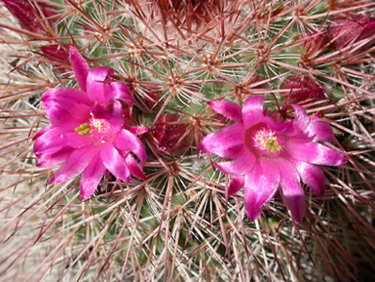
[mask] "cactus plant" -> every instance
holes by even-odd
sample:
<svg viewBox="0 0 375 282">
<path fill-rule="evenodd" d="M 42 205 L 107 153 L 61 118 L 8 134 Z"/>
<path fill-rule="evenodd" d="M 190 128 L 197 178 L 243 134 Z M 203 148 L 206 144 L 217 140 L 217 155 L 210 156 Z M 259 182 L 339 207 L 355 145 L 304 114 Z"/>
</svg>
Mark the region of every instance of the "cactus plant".
<svg viewBox="0 0 375 282">
<path fill-rule="evenodd" d="M 132 0 L 0 0 L 0 45 L 1 141 L 0 240 L 2 247 L 0 258 L 0 281 L 370 281 L 374 278 L 374 174 L 375 126 L 374 105 L 375 3 L 371 0 L 278 0 L 206 0 L 202 1 Z M 289 195 L 274 185 L 272 193 L 257 207 L 256 216 L 247 216 L 249 204 L 264 193 L 255 181 L 251 181 L 255 196 L 241 190 L 245 172 L 231 173 L 223 166 L 239 158 L 236 154 L 219 154 L 218 149 L 231 147 L 223 141 L 209 137 L 241 124 L 241 109 L 254 99 L 262 102 L 261 116 L 283 127 L 281 134 L 292 124 L 301 131 L 293 137 L 303 136 L 302 121 L 323 126 L 325 138 L 308 136 L 315 145 L 339 160 L 312 163 L 319 173 L 318 196 L 307 187 L 318 187 L 301 175 L 295 164 L 282 167 L 285 179 L 288 170 L 299 187 L 298 210 L 290 207 Z M 85 139 L 101 143 L 103 136 L 107 145 L 98 154 L 98 143 L 90 143 L 91 151 L 77 156 L 69 163 L 66 150 L 58 156 L 44 149 L 65 142 L 70 149 Z M 72 116 L 84 116 L 80 124 L 72 126 L 72 133 L 40 141 L 58 122 L 65 131 Z M 121 124 L 115 134 L 105 135 L 112 125 L 107 114 L 114 115 L 117 108 L 121 109 Z M 283 149 L 285 144 L 268 138 L 262 148 L 274 154 Z M 130 131 L 132 142 L 117 144 L 116 137 Z M 87 181 L 87 165 L 96 172 L 94 181 Z M 270 164 L 265 175 L 270 183 L 275 168 Z M 85 89 L 86 76 L 94 75 L 90 90 Z M 120 96 L 107 92 L 117 85 L 122 91 Z M 142 153 L 130 146 L 134 140 L 142 149 Z M 288 142 L 290 153 L 300 143 Z M 61 174 L 68 167 L 74 175 Z M 296 215 L 304 206 L 306 216 Z M 106 70 L 105 75 L 93 74 L 97 70 Z M 50 114 L 55 109 L 67 116 Z M 117 168 L 117 158 L 126 164 Z M 311 155 L 320 154 L 320 150 L 310 150 Z M 246 116 L 248 124 L 256 116 Z M 53 96 L 65 92 L 69 96 Z"/>
</svg>

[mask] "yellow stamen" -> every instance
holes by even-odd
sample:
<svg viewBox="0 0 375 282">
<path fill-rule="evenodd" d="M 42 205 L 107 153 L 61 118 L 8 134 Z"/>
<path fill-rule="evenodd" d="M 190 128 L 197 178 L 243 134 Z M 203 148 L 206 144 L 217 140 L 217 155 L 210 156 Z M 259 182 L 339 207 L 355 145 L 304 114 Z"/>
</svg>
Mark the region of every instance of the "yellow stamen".
<svg viewBox="0 0 375 282">
<path fill-rule="evenodd" d="M 81 135 L 85 135 L 89 134 L 89 133 L 91 129 L 90 125 L 86 123 L 85 124 L 81 124 L 79 127 L 75 128 L 75 131 Z"/>
<path fill-rule="evenodd" d="M 264 148 L 269 151 L 273 153 L 273 152 L 280 151 L 281 149 L 281 147 L 277 141 L 278 140 L 271 139 L 267 139 L 264 145 Z"/>
</svg>

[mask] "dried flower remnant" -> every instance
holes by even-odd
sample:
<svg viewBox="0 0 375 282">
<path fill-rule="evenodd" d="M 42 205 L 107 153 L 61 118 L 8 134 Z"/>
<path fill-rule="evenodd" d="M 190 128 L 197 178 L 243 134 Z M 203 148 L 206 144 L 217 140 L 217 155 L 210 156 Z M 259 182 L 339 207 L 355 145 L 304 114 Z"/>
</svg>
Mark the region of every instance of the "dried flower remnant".
<svg viewBox="0 0 375 282">
<path fill-rule="evenodd" d="M 198 0 L 200 1 L 192 0 L 185 1 L 175 0 L 158 0 L 150 4 L 152 2 L 147 2 L 147 4 L 152 7 L 156 6 L 162 14 L 162 18 L 173 21 L 177 26 L 182 25 L 184 28 L 191 29 L 193 24 L 195 24 L 199 27 L 201 24 L 206 25 L 214 18 L 214 16 L 220 12 L 220 0 Z M 153 12 L 155 9 L 153 7 Z"/>
<path fill-rule="evenodd" d="M 34 152 L 38 159 L 38 167 L 52 167 L 58 164 L 63 163 L 47 184 L 51 184 L 59 182 L 64 183 L 81 173 L 80 188 L 81 200 L 85 200 L 93 194 L 106 170 L 110 172 L 117 178 L 129 184 L 132 175 L 142 179 L 146 178 L 136 160 L 134 154 L 144 166 L 146 159 L 146 154 L 144 146 L 136 136 L 145 132 L 147 128 L 130 126 L 129 106 L 133 106 L 133 100 L 130 92 L 124 83 L 112 81 L 110 76 L 114 73 L 113 69 L 106 67 L 95 67 L 90 70 L 89 66 L 77 50 L 70 46 L 70 60 L 79 85 L 81 90 L 66 88 L 52 89 L 44 93 L 41 99 L 45 106 L 47 116 L 52 124 L 43 128 L 35 137 Z"/>
<path fill-rule="evenodd" d="M 180 154 L 184 151 L 189 148 L 190 144 L 190 136 L 185 136 L 187 131 L 188 127 L 186 123 L 182 123 L 183 121 L 178 114 L 165 114 L 159 118 L 152 130 L 153 139 L 158 149 L 163 152 L 172 155 L 176 154 Z"/>
<path fill-rule="evenodd" d="M 298 74 L 293 74 L 295 75 L 288 76 L 283 82 L 280 87 L 282 89 L 289 89 L 290 91 L 286 93 L 284 91 L 282 94 L 287 104 L 292 104 L 302 102 L 306 100 L 314 101 L 324 97 L 326 93 L 323 87 L 318 83 L 313 81 L 313 80 L 306 76 Z"/>
<path fill-rule="evenodd" d="M 298 222 L 302 221 L 305 211 L 304 191 L 300 184 L 301 180 L 311 188 L 320 199 L 324 193 L 325 187 L 324 183 L 325 177 L 318 165 L 339 166 L 347 161 L 340 153 L 321 144 L 319 142 L 333 139 L 333 133 L 329 125 L 322 121 L 318 120 L 317 116 L 309 117 L 303 108 L 297 105 L 285 105 L 284 109 L 291 107 L 295 110 L 295 119 L 279 123 L 275 122 L 271 117 L 267 116 L 267 109 L 263 109 L 263 97 L 258 96 L 247 99 L 243 107 L 231 102 L 220 101 L 209 102 L 209 106 L 216 111 L 237 122 L 207 136 L 201 140 L 201 151 L 208 153 L 213 153 L 223 158 L 233 160 L 214 164 L 218 169 L 227 174 L 234 176 L 228 191 L 229 196 L 235 194 L 240 188 L 245 187 L 244 195 L 246 214 L 251 221 L 259 217 L 262 206 L 271 201 L 280 185 L 281 186 L 287 205 L 293 216 Z"/>
<path fill-rule="evenodd" d="M 349 45 L 371 37 L 375 32 L 375 19 L 367 17 L 361 16 L 356 16 L 354 17 L 336 18 L 332 19 L 330 24 L 327 29 L 327 34 L 328 38 L 332 41 L 332 45 L 335 49 L 339 50 Z"/>
</svg>

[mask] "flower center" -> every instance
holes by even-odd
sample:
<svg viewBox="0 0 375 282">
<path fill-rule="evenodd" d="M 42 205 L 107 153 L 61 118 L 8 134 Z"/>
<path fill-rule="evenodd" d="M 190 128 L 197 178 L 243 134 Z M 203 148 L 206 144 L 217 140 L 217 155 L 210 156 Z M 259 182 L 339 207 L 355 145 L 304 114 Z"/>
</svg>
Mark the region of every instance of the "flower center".
<svg viewBox="0 0 375 282">
<path fill-rule="evenodd" d="M 105 142 L 105 138 L 110 132 L 111 127 L 109 123 L 106 120 L 102 119 L 97 119 L 91 118 L 89 123 L 85 123 L 80 125 L 79 127 L 75 128 L 75 131 L 81 135 L 86 135 L 90 133 L 92 136 L 100 142 L 104 143 Z"/>
<path fill-rule="evenodd" d="M 102 119 L 91 119 L 91 124 L 92 130 L 94 130 L 98 132 L 99 133 L 103 133 L 107 132 L 110 128 L 110 124 L 106 121 Z"/>
<path fill-rule="evenodd" d="M 264 155 L 272 157 L 276 157 L 281 153 L 283 149 L 283 145 L 285 141 L 284 137 L 280 135 L 276 132 L 272 130 L 265 124 L 259 124 L 246 131 L 246 138 L 245 142 L 249 149 L 250 149 L 255 153 L 259 155 Z"/>
</svg>

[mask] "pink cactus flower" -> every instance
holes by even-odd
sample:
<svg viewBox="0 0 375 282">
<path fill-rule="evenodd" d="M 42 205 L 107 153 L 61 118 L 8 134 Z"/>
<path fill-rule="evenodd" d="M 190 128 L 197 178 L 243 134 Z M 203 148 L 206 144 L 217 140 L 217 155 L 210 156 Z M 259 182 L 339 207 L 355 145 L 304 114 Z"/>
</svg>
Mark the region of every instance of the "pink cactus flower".
<svg viewBox="0 0 375 282">
<path fill-rule="evenodd" d="M 349 44 L 358 42 L 364 39 L 370 38 L 375 32 L 375 19 L 362 16 L 355 16 L 357 17 L 339 18 L 335 18 L 331 20 L 331 25 L 327 29 L 327 34 L 330 40 L 334 40 L 332 44 L 333 47 L 339 50 L 349 45 Z"/>
<path fill-rule="evenodd" d="M 333 132 L 328 124 L 319 120 L 316 115 L 310 118 L 302 107 L 295 105 L 285 105 L 284 109 L 291 107 L 295 110 L 295 119 L 279 123 L 267 115 L 267 109 L 263 110 L 263 103 L 264 97 L 255 96 L 247 99 L 243 107 L 231 102 L 221 101 L 210 102 L 209 106 L 217 112 L 222 114 L 236 122 L 216 132 L 210 134 L 201 140 L 201 148 L 203 152 L 215 154 L 225 159 L 232 159 L 232 161 L 226 161 L 214 164 L 217 168 L 226 174 L 233 176 L 228 192 L 229 196 L 235 194 L 240 188 L 245 187 L 244 195 L 246 215 L 252 221 L 259 217 L 262 206 L 271 201 L 280 186 L 292 215 L 298 222 L 302 221 L 305 211 L 304 191 L 300 184 L 301 180 L 311 188 L 321 199 L 325 189 L 325 177 L 318 165 L 339 166 L 347 161 L 340 153 L 321 144 L 319 142 L 333 139 Z"/>
<path fill-rule="evenodd" d="M 59 182 L 64 183 L 72 179 L 77 175 L 81 173 L 80 188 L 81 201 L 85 200 L 93 194 L 106 170 L 110 171 L 115 177 L 129 184 L 132 175 L 142 179 L 146 178 L 136 160 L 135 155 L 143 166 L 146 160 L 146 153 L 143 145 L 136 135 L 144 133 L 148 128 L 130 126 L 129 106 L 133 106 L 133 100 L 130 92 L 124 83 L 115 81 L 110 77 L 114 72 L 110 67 L 95 67 L 90 70 L 88 64 L 77 51 L 70 45 L 70 59 L 80 90 L 69 88 L 52 89 L 44 93 L 41 99 L 45 106 L 46 114 L 52 124 L 43 128 L 35 137 L 34 152 L 38 159 L 38 167 L 52 167 L 58 164 L 63 163 L 47 184 L 51 184 Z"/>
</svg>

